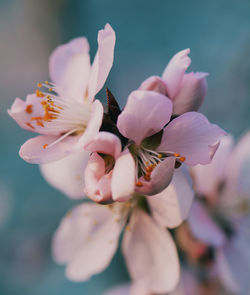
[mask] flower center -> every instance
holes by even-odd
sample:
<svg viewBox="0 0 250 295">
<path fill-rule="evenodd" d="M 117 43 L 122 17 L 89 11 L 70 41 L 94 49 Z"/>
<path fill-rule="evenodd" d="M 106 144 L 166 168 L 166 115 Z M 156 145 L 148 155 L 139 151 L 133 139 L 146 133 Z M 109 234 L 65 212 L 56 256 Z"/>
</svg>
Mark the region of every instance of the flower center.
<svg viewBox="0 0 250 295">
<path fill-rule="evenodd" d="M 185 161 L 185 157 L 180 156 L 180 154 L 175 152 L 167 151 L 160 152 L 150 149 L 149 149 L 142 145 L 138 146 L 134 144 L 130 144 L 132 145 L 129 147 L 131 152 L 135 159 L 136 167 L 136 186 L 140 187 L 141 185 L 142 187 L 142 182 L 138 180 L 140 178 L 139 177 L 143 176 L 146 181 L 150 181 L 151 179 L 151 175 L 156 166 L 163 161 L 168 157 L 175 157 L 177 161 L 181 162 L 181 163 Z"/>
<path fill-rule="evenodd" d="M 37 97 L 41 100 L 40 103 L 42 107 L 43 111 L 43 115 L 31 117 L 29 122 L 25 124 L 31 125 L 35 122 L 37 126 L 44 128 L 49 134 L 53 134 L 55 135 L 60 134 L 61 136 L 54 142 L 48 145 L 45 144 L 43 147 L 48 148 L 66 137 L 70 135 L 77 135 L 82 134 L 85 130 L 89 121 L 91 112 L 91 104 L 86 100 L 79 101 L 71 97 L 61 89 L 54 84 L 47 81 L 43 83 L 37 83 L 38 88 L 36 92 Z M 26 112 L 31 112 L 33 107 L 29 105 L 27 110 L 26 107 Z M 39 90 L 43 87 L 45 91 Z"/>
</svg>

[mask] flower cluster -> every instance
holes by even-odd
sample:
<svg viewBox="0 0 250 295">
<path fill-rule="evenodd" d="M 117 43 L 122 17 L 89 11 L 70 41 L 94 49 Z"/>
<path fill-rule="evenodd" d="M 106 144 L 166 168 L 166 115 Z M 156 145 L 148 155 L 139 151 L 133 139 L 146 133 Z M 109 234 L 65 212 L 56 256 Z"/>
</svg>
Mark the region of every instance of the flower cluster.
<svg viewBox="0 0 250 295">
<path fill-rule="evenodd" d="M 53 242 L 53 255 L 57 262 L 67 264 L 66 274 L 69 279 L 76 281 L 83 281 L 100 272 L 108 266 L 117 248 L 120 235 L 124 229 L 122 248 L 130 275 L 137 290 L 142 289 L 149 293 L 162 293 L 172 291 L 178 283 L 180 270 L 176 246 L 171 234 L 165 229 L 177 227 L 187 218 L 194 194 L 191 187 L 187 168 L 198 169 L 210 163 L 220 143 L 220 139 L 227 133 L 216 125 L 210 123 L 205 116 L 197 112 L 207 92 L 206 73 L 185 73 L 191 62 L 188 49 L 180 51 L 170 60 L 161 77 L 155 76 L 150 77 L 128 96 L 125 107 L 121 109 L 111 91 L 107 88 L 107 98 L 108 102 L 106 110 L 96 96 L 103 86 L 113 63 L 115 33 L 108 23 L 98 34 L 98 50 L 91 66 L 88 41 L 84 38 L 78 38 L 58 47 L 51 55 L 49 65 L 51 82 L 38 83 L 35 93 L 28 95 L 26 101 L 17 98 L 9 111 L 10 115 L 21 127 L 41 135 L 30 139 L 22 145 L 19 154 L 26 162 L 40 164 L 42 173 L 48 182 L 72 198 L 81 198 L 86 197 L 95 202 L 85 202 L 75 208 L 64 217 L 55 235 Z"/>
</svg>

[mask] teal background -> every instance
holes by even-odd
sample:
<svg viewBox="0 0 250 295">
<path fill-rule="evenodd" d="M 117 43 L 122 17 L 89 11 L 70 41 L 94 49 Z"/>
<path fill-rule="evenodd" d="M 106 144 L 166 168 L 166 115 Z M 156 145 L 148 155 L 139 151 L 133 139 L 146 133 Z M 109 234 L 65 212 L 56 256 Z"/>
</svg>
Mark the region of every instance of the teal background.
<svg viewBox="0 0 250 295">
<path fill-rule="evenodd" d="M 138 87 L 145 78 L 154 74 L 161 74 L 172 55 L 183 48 L 191 47 L 192 65 L 190 70 L 209 72 L 208 81 L 209 90 L 201 111 L 208 116 L 209 120 L 221 125 L 225 129 L 237 137 L 249 129 L 250 121 L 250 1 L 238 0 L 183 1 L 159 0 L 149 1 L 129 0 L 125 1 L 109 0 L 64 0 L 60 1 L 38 0 L 0 0 L 0 88 L 1 98 L 0 119 L 0 153 L 1 157 L 0 172 L 0 294 L 7 295 L 71 295 L 75 294 L 98 295 L 111 286 L 129 279 L 121 253 L 116 255 L 111 265 L 104 273 L 94 276 L 90 281 L 83 283 L 73 283 L 64 278 L 64 267 L 56 265 L 52 260 L 50 252 L 51 238 L 63 215 L 76 203 L 50 187 L 41 176 L 37 165 L 26 164 L 18 155 L 19 146 L 32 135 L 19 128 L 15 122 L 7 116 L 6 109 L 10 107 L 15 97 L 25 98 L 26 94 L 34 91 L 37 82 L 48 79 L 48 58 L 51 51 L 58 45 L 78 36 L 87 36 L 91 46 L 91 56 L 95 56 L 97 31 L 109 22 L 116 31 L 117 37 L 115 60 L 107 85 L 123 107 L 129 93 Z M 97 96 L 105 102 L 104 91 Z"/>
</svg>

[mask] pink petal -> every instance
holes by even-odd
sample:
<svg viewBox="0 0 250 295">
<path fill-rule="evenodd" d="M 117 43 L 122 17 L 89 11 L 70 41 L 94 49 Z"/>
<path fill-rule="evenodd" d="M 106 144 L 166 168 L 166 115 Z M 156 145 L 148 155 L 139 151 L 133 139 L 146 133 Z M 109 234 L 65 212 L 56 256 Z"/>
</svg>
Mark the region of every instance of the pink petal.
<svg viewBox="0 0 250 295">
<path fill-rule="evenodd" d="M 179 153 L 182 157 L 185 156 L 185 163 L 192 166 L 199 164 L 206 164 L 210 163 L 214 153 L 218 145 L 219 141 L 222 136 L 226 135 L 225 131 L 220 128 L 216 125 L 209 122 L 206 117 L 201 114 L 194 112 L 189 112 L 182 115 L 170 122 L 164 130 L 161 143 L 157 150 L 161 152 L 168 151 Z"/>
<path fill-rule="evenodd" d="M 160 131 L 165 125 L 169 121 L 172 114 L 172 102 L 165 96 L 157 92 L 149 91 L 138 90 L 132 92 L 129 96 L 125 107 L 121 114 L 118 116 L 117 126 L 121 134 L 126 137 L 133 140 L 137 144 L 139 145 L 143 139 L 156 133 Z"/>
<path fill-rule="evenodd" d="M 113 200 L 122 202 L 126 201 L 131 198 L 134 191 L 135 183 L 135 162 L 133 158 L 128 149 L 125 149 L 119 156 L 116 160 L 112 175 L 111 186 L 112 190 Z"/>
<path fill-rule="evenodd" d="M 115 41 L 115 32 L 109 24 L 106 24 L 105 29 L 98 31 L 98 49 L 91 69 L 90 74 L 88 93 L 89 93 L 89 100 L 92 101 L 95 95 L 100 91 L 104 84 L 106 80 L 112 66 L 113 62 L 114 51 Z"/>
<path fill-rule="evenodd" d="M 250 196 L 250 168 L 250 132 L 247 132 L 240 140 L 233 151 L 228 159 L 228 163 L 226 168 L 225 175 L 227 183 L 232 189 L 241 193 L 247 196 Z"/>
<path fill-rule="evenodd" d="M 59 136 L 42 135 L 44 136 L 38 136 L 30 139 L 25 142 L 21 147 L 19 151 L 20 157 L 26 161 L 33 164 L 43 164 L 59 160 L 67 156 L 72 153 L 79 138 L 78 136 L 69 136 L 65 138 L 61 141 L 50 147 L 44 148 L 48 145 L 51 144 L 57 140 Z"/>
<path fill-rule="evenodd" d="M 142 186 L 137 186 L 135 187 L 135 191 L 142 194 L 150 195 L 154 195 L 163 191 L 170 183 L 172 179 L 174 171 L 175 164 L 175 160 L 176 161 L 174 157 L 168 157 L 162 162 L 157 165 L 153 171 L 151 175 L 151 179 L 149 181 L 145 180 L 143 176 L 140 177 L 139 180 L 141 182 Z"/>
<path fill-rule="evenodd" d="M 66 271 L 66 275 L 70 280 L 77 281 L 86 281 L 93 275 L 101 272 L 108 266 L 117 248 L 121 228 L 120 224 L 115 221 L 117 217 L 108 206 L 93 204 L 89 204 L 85 203 L 74 208 L 70 213 L 65 216 L 55 234 L 53 241 L 53 255 L 55 260 L 59 263 L 68 263 Z"/>
<path fill-rule="evenodd" d="M 110 155 L 114 157 L 115 159 L 120 153 L 122 148 L 120 140 L 117 136 L 111 133 L 107 132 L 99 132 L 90 142 L 86 144 L 84 148 L 89 151 L 96 152 L 97 152 Z"/>
<path fill-rule="evenodd" d="M 143 211 L 138 209 L 132 215 L 129 224 L 129 229 L 125 232 L 122 247 L 123 252 L 129 272 L 133 280 L 142 286 L 144 286 L 148 293 L 163 293 L 172 291 L 177 285 L 179 278 L 179 265 L 177 251 L 173 240 L 168 231 L 156 225 L 151 217 Z"/>
<path fill-rule="evenodd" d="M 207 75 L 207 73 L 202 73 L 196 72 L 198 73 L 192 73 L 186 74 L 184 75 L 181 83 L 179 92 L 178 93 L 174 99 L 173 108 L 173 113 L 176 114 L 182 114 L 186 112 L 193 111 L 197 111 L 200 107 L 203 102 L 204 99 L 207 92 L 207 83 L 205 78 Z"/>
<path fill-rule="evenodd" d="M 82 102 L 87 88 L 90 70 L 89 45 L 87 39 L 83 37 L 84 38 L 77 38 L 72 40 L 68 43 L 58 46 L 53 52 L 50 57 L 49 66 L 50 75 L 52 80 L 56 85 L 59 89 L 59 93 L 61 92 L 60 88 L 69 95 L 69 99 L 77 99 Z"/>
<path fill-rule="evenodd" d="M 48 130 L 48 129 L 41 126 L 38 126 L 34 120 L 31 120 L 32 117 L 43 117 L 44 115 L 44 111 L 41 102 L 42 99 L 37 97 L 36 94 L 31 94 L 27 96 L 26 101 L 21 100 L 20 98 L 16 98 L 10 109 L 9 108 L 8 113 L 19 125 L 19 126 L 29 131 L 36 132 L 42 134 L 46 134 L 57 135 L 59 131 Z M 44 122 L 44 126 L 48 123 Z"/>
<path fill-rule="evenodd" d="M 180 169 L 177 169 L 174 174 L 172 181 L 168 187 L 160 193 L 154 196 L 148 197 L 147 199 L 149 203 L 153 218 L 163 227 L 173 228 L 179 226 L 188 216 L 191 205 L 193 200 L 194 194 L 192 189 L 184 175 Z"/>
<path fill-rule="evenodd" d="M 191 168 L 191 172 L 194 178 L 195 191 L 199 194 L 207 197 L 214 196 L 217 192 L 218 186 L 220 182 L 224 180 L 225 174 L 227 173 L 225 169 L 227 164 L 229 160 L 229 157 L 233 147 L 233 136 L 226 136 L 221 139 L 220 144 L 210 164 L 206 165 L 197 165 Z"/>
<path fill-rule="evenodd" d="M 216 263 L 218 271 L 219 277 L 226 289 L 236 294 L 249 294 L 249 279 L 250 267 L 249 244 L 249 238 L 243 234 L 242 236 L 238 235 L 232 238 L 231 242 L 230 242 L 222 248 L 217 251 L 216 259 Z"/>
<path fill-rule="evenodd" d="M 164 80 L 167 85 L 167 90 L 168 96 L 172 99 L 174 99 L 180 88 L 181 82 L 184 74 L 191 62 L 191 60 L 188 56 L 189 52 L 190 54 L 190 49 L 185 49 L 175 54 L 168 64 L 162 75 L 162 79 Z"/>
<path fill-rule="evenodd" d="M 191 208 L 188 220 L 189 225 L 195 237 L 211 246 L 218 247 L 222 247 L 226 240 L 224 233 L 213 220 L 211 216 L 210 217 L 208 213 L 204 206 L 199 202 L 198 201 L 194 201 Z"/>
<path fill-rule="evenodd" d="M 86 195 L 91 199 L 96 202 L 103 202 L 112 199 L 111 188 L 111 176 L 109 175 L 105 175 L 105 163 L 102 157 L 97 154 L 98 153 L 93 153 L 90 157 L 85 172 L 85 182 L 86 186 L 85 191 Z"/>
<path fill-rule="evenodd" d="M 103 114 L 103 107 L 102 103 L 98 100 L 95 100 L 92 105 L 92 109 L 90 118 L 86 129 L 83 134 L 80 138 L 77 146 L 78 148 L 82 148 L 89 142 L 97 135 L 102 124 Z"/>
<path fill-rule="evenodd" d="M 87 165 L 90 153 L 85 151 L 78 151 L 58 161 L 40 165 L 41 172 L 48 183 L 65 194 L 69 197 L 75 199 L 83 198 L 85 195 L 84 190 L 85 186 L 84 179 L 84 171 Z"/>
<path fill-rule="evenodd" d="M 152 76 L 147 79 L 140 85 L 139 90 L 143 90 L 154 91 L 160 93 L 164 95 L 166 95 L 166 85 L 165 83 L 160 77 L 156 76 Z"/>
</svg>

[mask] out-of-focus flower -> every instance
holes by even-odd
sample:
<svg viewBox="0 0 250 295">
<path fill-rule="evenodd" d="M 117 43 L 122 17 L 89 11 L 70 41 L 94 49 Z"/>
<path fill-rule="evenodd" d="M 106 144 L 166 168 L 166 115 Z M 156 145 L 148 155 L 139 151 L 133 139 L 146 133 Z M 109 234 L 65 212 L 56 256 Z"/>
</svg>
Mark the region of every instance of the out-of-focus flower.
<svg viewBox="0 0 250 295">
<path fill-rule="evenodd" d="M 190 49 L 186 49 L 177 53 L 170 61 L 164 71 L 161 77 L 157 76 L 153 76 L 144 81 L 141 85 L 139 89 L 144 90 L 148 90 L 155 91 L 161 93 L 169 98 L 173 101 L 173 114 L 182 114 L 186 112 L 193 111 L 197 111 L 203 102 L 207 91 L 207 85 L 205 77 L 207 76 L 207 73 L 200 72 L 192 73 L 194 72 L 185 73 L 191 62 L 191 60 L 188 55 L 190 53 Z"/>
<path fill-rule="evenodd" d="M 193 242 L 188 244 L 188 237 L 181 246 L 192 260 L 199 261 L 209 260 L 212 269 L 219 277 L 224 286 L 232 292 L 239 294 L 248 294 L 250 290 L 249 274 L 250 272 L 250 257 L 249 253 L 250 235 L 250 191 L 249 187 L 250 163 L 250 133 L 247 133 L 233 149 L 233 140 L 231 136 L 223 138 L 220 146 L 211 164 L 204 166 L 197 165 L 191 169 L 194 179 L 195 189 L 200 198 L 193 203 L 188 220 L 189 230 L 189 234 Z M 179 238 L 183 240 L 183 237 L 180 232 Z"/>
<path fill-rule="evenodd" d="M 103 116 L 103 107 L 99 100 L 94 100 L 95 95 L 103 86 L 113 63 L 113 54 L 115 42 L 115 33 L 108 23 L 104 29 L 99 31 L 98 36 L 98 49 L 92 66 L 90 65 L 89 48 L 88 42 L 86 38 L 78 38 L 74 39 L 68 43 L 60 46 L 52 53 L 49 64 L 50 74 L 53 83 L 38 83 L 38 87 L 44 87 L 45 91 L 37 89 L 36 93 L 28 95 L 25 102 L 17 98 L 9 111 L 10 116 L 24 129 L 42 134 L 43 135 L 28 140 L 20 149 L 20 156 L 25 160 L 31 163 L 47 163 L 62 159 L 74 151 L 79 150 L 89 138 L 97 134 L 101 125 Z"/>
<path fill-rule="evenodd" d="M 136 194 L 127 202 L 121 203 L 114 203 L 110 205 L 91 204 L 87 203 L 80 205 L 73 209 L 62 221 L 55 235 L 53 243 L 53 253 L 55 260 L 59 263 L 67 263 L 66 276 L 70 279 L 76 281 L 83 281 L 89 279 L 92 275 L 103 271 L 109 264 L 117 248 L 120 234 L 125 225 L 126 228 L 122 244 L 122 248 L 128 269 L 134 283 L 139 289 L 144 289 L 152 293 L 162 293 L 172 291 L 178 282 L 179 276 L 179 265 L 177 253 L 173 240 L 169 232 L 165 228 L 173 228 L 179 225 L 187 216 L 193 197 L 193 193 L 188 182 L 180 170 L 175 174 L 171 183 L 166 189 L 159 194 L 150 197 L 146 197 L 142 195 Z"/>
<path fill-rule="evenodd" d="M 131 93 L 124 109 L 118 117 L 117 126 L 121 134 L 129 140 L 124 152 L 128 155 L 128 150 L 134 160 L 134 164 L 135 168 L 131 166 L 130 176 L 135 181 L 129 181 L 129 185 L 123 186 L 113 194 L 113 199 L 120 201 L 126 200 L 130 197 L 133 190 L 143 194 L 152 195 L 156 194 L 163 190 L 170 182 L 173 174 L 176 161 L 180 163 L 185 163 L 191 166 L 199 164 L 209 164 L 218 146 L 220 139 L 226 133 L 216 125 L 212 124 L 202 115 L 196 112 L 188 112 L 170 121 L 172 113 L 172 102 L 162 94 L 152 91 L 138 90 Z M 115 165 L 113 173 L 113 178 L 119 177 L 119 181 L 128 179 L 128 166 L 125 170 L 126 161 L 121 165 Z"/>
</svg>

